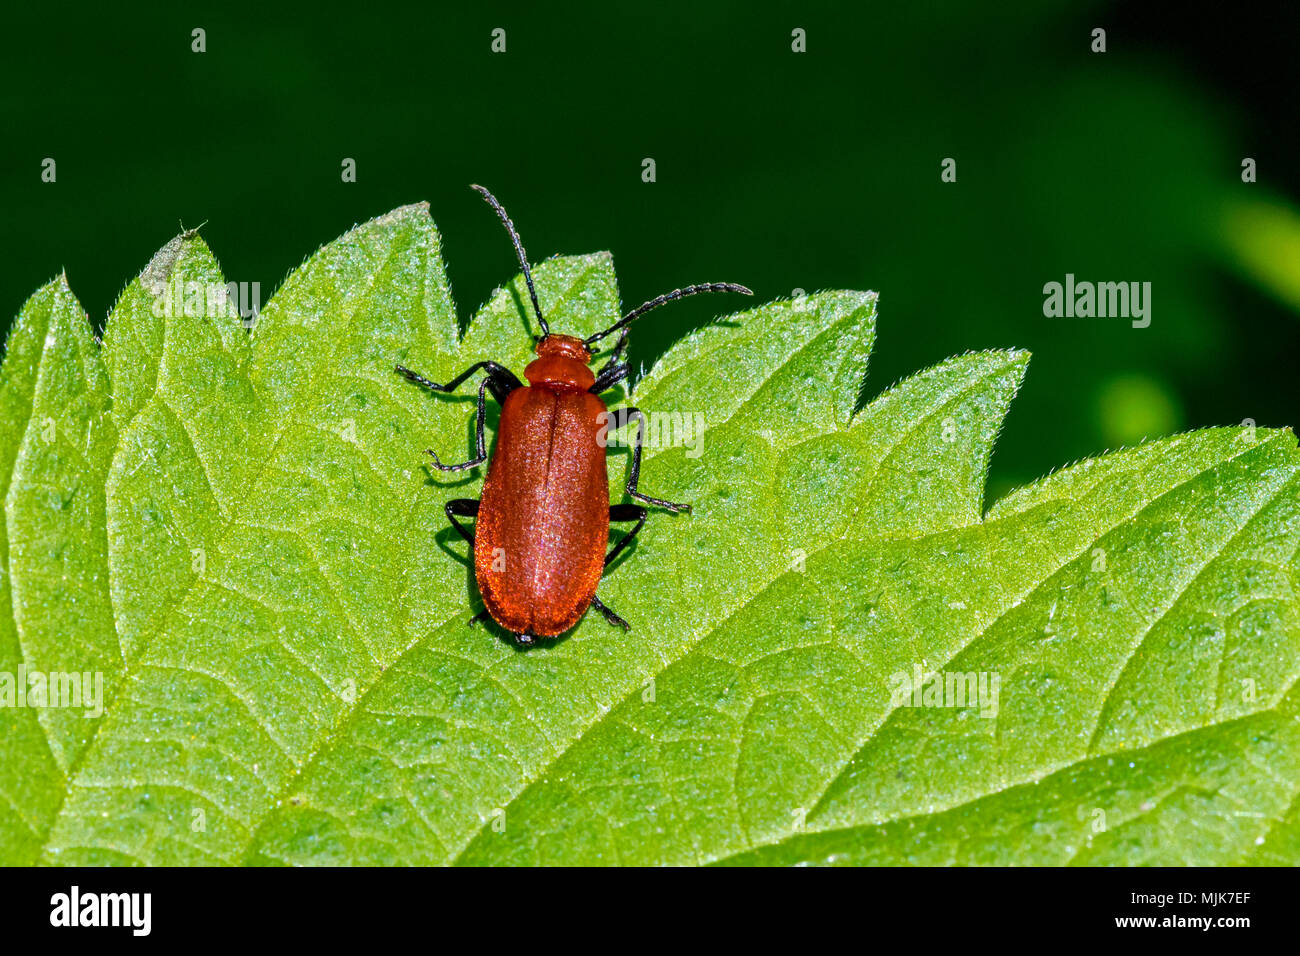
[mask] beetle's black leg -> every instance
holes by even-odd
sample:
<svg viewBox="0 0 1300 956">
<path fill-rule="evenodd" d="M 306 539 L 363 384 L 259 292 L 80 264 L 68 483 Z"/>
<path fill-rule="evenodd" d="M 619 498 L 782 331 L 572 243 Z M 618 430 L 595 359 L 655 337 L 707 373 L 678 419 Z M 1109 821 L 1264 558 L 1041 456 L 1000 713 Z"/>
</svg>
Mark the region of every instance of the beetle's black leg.
<svg viewBox="0 0 1300 956">
<path fill-rule="evenodd" d="M 622 361 L 623 357 L 628 345 L 629 337 L 629 331 L 626 327 L 620 335 L 611 354 L 611 357 L 607 365 L 613 365 Z"/>
<path fill-rule="evenodd" d="M 598 597 L 593 597 L 591 606 L 601 613 L 610 624 L 621 627 L 625 631 L 629 631 L 630 627 L 629 623 L 600 601 Z"/>
<path fill-rule="evenodd" d="M 474 533 L 455 519 L 459 517 L 477 517 L 480 503 L 477 499 L 452 499 L 446 503 L 445 512 L 450 522 L 472 547 L 474 543 Z"/>
<path fill-rule="evenodd" d="M 690 512 L 692 507 L 688 504 L 671 502 L 642 494 L 637 490 L 639 479 L 645 423 L 644 415 L 639 409 L 632 407 L 624 407 L 610 413 L 607 435 L 635 419 L 638 423 L 633 445 L 632 462 L 626 488 L 627 493 L 633 498 L 677 512 Z"/>
<path fill-rule="evenodd" d="M 474 364 L 446 384 L 438 384 L 403 366 L 397 365 L 394 370 L 412 382 L 433 391 L 440 393 L 449 393 L 480 369 L 486 369 L 488 386 L 499 404 L 503 404 L 509 393 L 523 384 L 510 370 L 499 364 L 491 361 L 483 361 Z"/>
<path fill-rule="evenodd" d="M 489 384 L 489 378 L 485 377 L 481 382 L 478 392 L 476 430 L 476 457 L 465 462 L 453 465 L 445 465 L 441 463 L 436 453 L 430 448 L 425 451 L 433 458 L 434 467 L 441 471 L 448 472 L 459 471 L 478 466 L 486 460 L 487 456 L 485 440 L 485 426 L 486 412 L 485 391 Z"/>
<path fill-rule="evenodd" d="M 648 513 L 643 506 L 631 504 L 618 504 L 610 507 L 609 521 L 635 521 L 636 525 L 620 540 L 614 546 L 606 556 L 604 562 L 606 568 L 617 557 L 639 532 L 647 519 Z"/>
<path fill-rule="evenodd" d="M 474 533 L 455 519 L 459 517 L 477 517 L 481 501 L 474 499 L 452 499 L 446 503 L 445 512 L 449 520 L 459 533 L 465 538 L 472 548 L 474 543 Z M 485 607 L 473 616 L 467 623 L 471 627 L 482 621 L 486 620 L 491 616 Z"/>
<path fill-rule="evenodd" d="M 598 394 L 628 377 L 629 369 L 623 358 L 628 342 L 628 330 L 624 329 L 611 353 L 609 360 L 598 370 L 595 383 L 589 390 L 594 394 Z"/>
<path fill-rule="evenodd" d="M 591 393 L 598 394 L 612 387 L 619 382 L 629 378 L 629 367 L 622 363 L 615 364 L 611 362 L 600 369 L 596 380 L 589 389 Z"/>
</svg>

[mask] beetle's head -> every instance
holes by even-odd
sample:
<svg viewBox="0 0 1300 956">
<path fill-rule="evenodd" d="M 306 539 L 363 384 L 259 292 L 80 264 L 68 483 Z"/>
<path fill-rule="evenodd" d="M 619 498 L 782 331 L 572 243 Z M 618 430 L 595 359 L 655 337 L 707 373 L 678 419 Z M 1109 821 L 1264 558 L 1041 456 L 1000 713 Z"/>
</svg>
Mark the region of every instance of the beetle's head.
<svg viewBox="0 0 1300 956">
<path fill-rule="evenodd" d="M 537 358 L 526 367 L 525 374 L 531 385 L 548 387 L 563 390 L 587 390 L 595 383 L 595 376 L 587 366 L 592 353 L 582 339 L 567 335 L 549 334 L 538 340 L 536 347 Z"/>
<path fill-rule="evenodd" d="M 535 349 L 538 358 L 548 358 L 555 357 L 576 360 L 584 365 L 591 361 L 592 353 L 582 338 L 558 334 L 550 334 L 542 337 L 538 340 Z"/>
</svg>

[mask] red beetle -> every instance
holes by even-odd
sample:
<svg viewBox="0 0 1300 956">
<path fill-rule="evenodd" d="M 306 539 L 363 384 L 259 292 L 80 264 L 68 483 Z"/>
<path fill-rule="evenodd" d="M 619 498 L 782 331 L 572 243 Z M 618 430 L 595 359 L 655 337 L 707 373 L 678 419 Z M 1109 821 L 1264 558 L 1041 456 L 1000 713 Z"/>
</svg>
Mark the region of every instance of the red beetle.
<svg viewBox="0 0 1300 956">
<path fill-rule="evenodd" d="M 595 595 L 605 568 L 621 553 L 645 523 L 648 511 L 639 504 L 610 505 L 604 437 L 634 420 L 638 421 L 626 491 L 632 498 L 679 513 L 691 507 L 643 495 L 638 488 L 645 420 L 638 408 L 626 407 L 609 412 L 599 395 L 630 375 L 623 357 L 630 323 L 661 304 L 696 293 L 729 291 L 752 295 L 748 288 L 730 283 L 707 283 L 676 290 L 641 305 L 609 328 L 585 339 L 552 333 L 541 311 L 524 249 L 510 217 L 487 189 L 474 185 L 498 214 L 512 239 L 542 334 L 536 343 L 537 358 L 525 368 L 526 387 L 506 367 L 491 361 L 478 362 L 445 384 L 438 384 L 400 365 L 395 369 L 409 380 L 436 392 L 448 394 L 481 368 L 486 374 L 478 389 L 475 458 L 460 464 L 444 465 L 430 449 L 434 467 L 448 473 L 478 466 L 488 458 L 485 443 L 485 390 L 502 405 L 497 440 L 480 500 L 455 498 L 446 504 L 446 515 L 473 550 L 477 582 L 485 607 L 470 623 L 489 615 L 526 647 L 540 637 L 554 637 L 571 629 L 592 605 L 611 623 L 628 630 L 629 625 Z M 595 374 L 589 367 L 592 344 L 619 330 L 623 330 L 609 359 Z M 610 521 L 636 523 L 606 554 Z M 476 518 L 473 530 L 456 518 Z"/>
</svg>

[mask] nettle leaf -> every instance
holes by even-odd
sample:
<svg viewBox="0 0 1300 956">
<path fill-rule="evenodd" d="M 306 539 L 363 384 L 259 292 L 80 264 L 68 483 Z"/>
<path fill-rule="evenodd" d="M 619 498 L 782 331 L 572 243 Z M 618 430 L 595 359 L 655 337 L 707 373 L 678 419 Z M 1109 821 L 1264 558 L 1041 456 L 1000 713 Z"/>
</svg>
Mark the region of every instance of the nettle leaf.
<svg viewBox="0 0 1300 956">
<path fill-rule="evenodd" d="M 521 652 L 491 629 L 466 627 L 475 598 L 466 549 L 441 514 L 446 499 L 475 495 L 482 471 L 447 480 L 422 463 L 428 446 L 451 458 L 472 448 L 473 388 L 444 399 L 415 389 L 391 371 L 398 362 L 441 380 L 486 357 L 521 371 L 533 344 L 526 292 L 517 276 L 460 333 L 428 210 L 412 205 L 358 227 L 304 262 L 248 331 L 231 305 L 210 293 L 226 282 L 204 242 L 186 233 L 158 253 L 108 316 L 102 348 L 62 276 L 25 304 L 8 342 L 0 385 L 0 474 L 6 510 L 0 541 L 0 675 L 91 673 L 103 681 L 102 709 L 0 706 L 0 859 L 8 863 L 288 864 L 395 863 L 1292 863 L 1300 859 L 1300 599 L 1300 460 L 1290 431 L 1211 428 L 1075 464 L 984 509 L 984 482 L 994 442 L 1029 359 L 1015 350 L 961 355 L 897 384 L 858 410 L 877 315 L 874 293 L 832 292 L 764 305 L 694 332 L 635 386 L 641 409 L 706 418 L 704 442 L 662 441 L 646 451 L 643 488 L 696 506 L 693 516 L 655 515 L 599 594 L 634 624 L 628 635 L 590 614 L 570 636 Z M 557 332 L 590 333 L 617 318 L 620 302 L 609 255 L 549 259 L 535 269 L 540 299 Z M 986 692 L 955 704 L 949 689 L 968 674 Z M 614 448 L 609 468 L 621 489 L 629 449 Z"/>
</svg>

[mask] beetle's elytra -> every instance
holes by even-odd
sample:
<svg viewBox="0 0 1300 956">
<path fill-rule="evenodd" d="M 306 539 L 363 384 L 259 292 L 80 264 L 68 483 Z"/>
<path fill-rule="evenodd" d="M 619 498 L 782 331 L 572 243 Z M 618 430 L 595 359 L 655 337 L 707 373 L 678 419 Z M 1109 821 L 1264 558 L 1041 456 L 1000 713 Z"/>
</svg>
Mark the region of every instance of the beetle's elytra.
<svg viewBox="0 0 1300 956">
<path fill-rule="evenodd" d="M 454 472 L 478 466 L 488 459 L 484 433 L 487 391 L 502 405 L 497 439 L 480 500 L 455 498 L 445 505 L 449 520 L 472 547 L 477 584 L 485 607 L 470 623 L 488 615 L 524 645 L 569 631 L 592 605 L 610 622 L 627 630 L 630 625 L 600 600 L 596 592 L 605 569 L 639 532 L 649 514 L 642 504 L 610 504 L 603 436 L 635 421 L 637 425 L 626 489 L 631 498 L 675 512 L 689 512 L 690 507 L 641 494 L 638 487 L 645 422 L 640 410 L 628 406 L 609 412 L 600 394 L 627 378 L 630 370 L 623 360 L 630 323 L 660 304 L 702 292 L 752 292 L 733 283 L 706 283 L 675 290 L 634 309 L 609 328 L 585 339 L 552 333 L 541 311 L 523 245 L 508 214 L 487 189 L 474 185 L 501 218 L 512 240 L 541 332 L 536 347 L 537 358 L 525 368 L 526 386 L 504 365 L 481 360 L 445 384 L 438 384 L 400 365 L 395 369 L 409 380 L 438 393 L 451 392 L 479 370 L 485 373 L 478 390 L 475 457 L 461 464 L 445 465 L 429 450 L 435 469 Z M 607 362 L 593 374 L 591 345 L 617 331 L 622 332 Z M 607 553 L 610 522 L 636 522 Z M 473 529 L 456 519 L 475 518 Z"/>
</svg>

